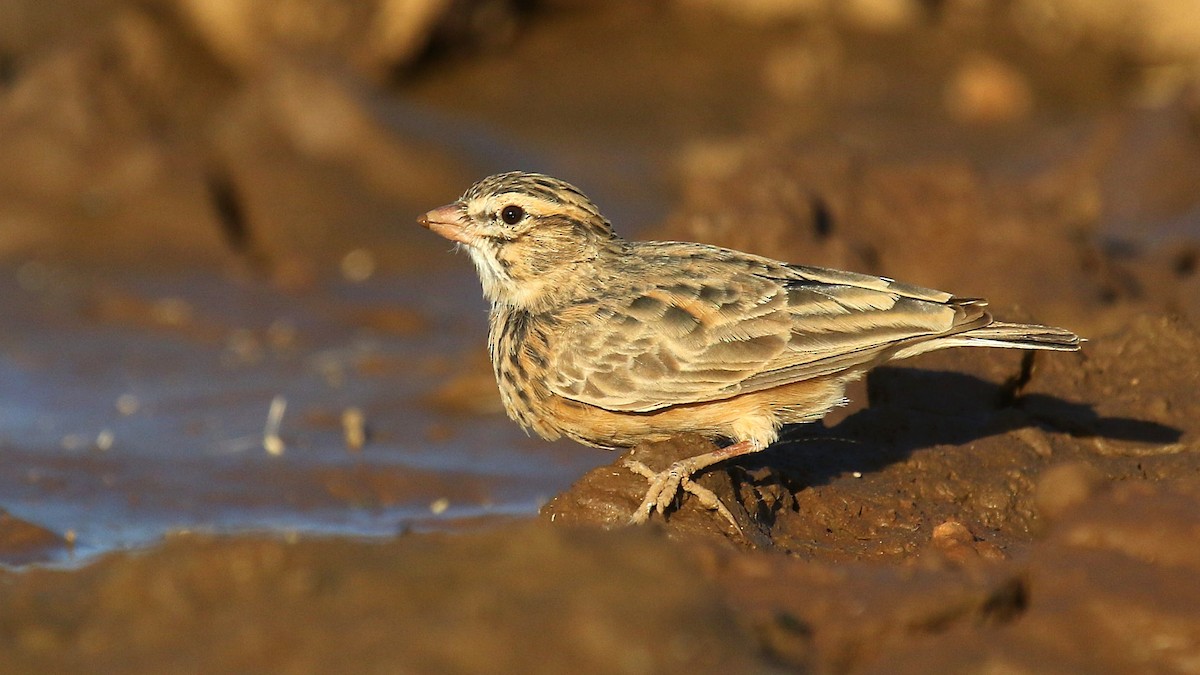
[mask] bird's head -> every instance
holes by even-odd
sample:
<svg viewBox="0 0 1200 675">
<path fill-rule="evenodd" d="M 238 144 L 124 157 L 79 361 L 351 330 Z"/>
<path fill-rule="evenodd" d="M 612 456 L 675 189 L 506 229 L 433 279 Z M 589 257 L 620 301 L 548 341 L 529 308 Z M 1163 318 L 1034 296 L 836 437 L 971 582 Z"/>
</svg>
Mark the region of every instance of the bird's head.
<svg viewBox="0 0 1200 675">
<path fill-rule="evenodd" d="M 472 186 L 455 202 L 428 212 L 417 220 L 421 225 L 466 248 L 477 268 L 485 296 L 494 303 L 532 310 L 544 308 L 565 297 L 569 290 L 580 286 L 580 275 L 594 272 L 595 262 L 612 249 L 617 239 L 609 223 L 590 200 L 574 186 L 546 175 L 522 172 L 508 172 L 487 177 Z"/>
</svg>

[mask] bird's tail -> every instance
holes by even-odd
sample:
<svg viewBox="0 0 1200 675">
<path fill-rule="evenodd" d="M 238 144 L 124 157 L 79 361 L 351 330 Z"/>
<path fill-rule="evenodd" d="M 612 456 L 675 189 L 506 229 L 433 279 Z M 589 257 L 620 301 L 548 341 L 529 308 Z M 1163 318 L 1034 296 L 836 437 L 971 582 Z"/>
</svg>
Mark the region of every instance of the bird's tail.
<svg viewBox="0 0 1200 675">
<path fill-rule="evenodd" d="M 1042 325 L 1010 323 L 999 321 L 946 338 L 950 340 L 962 340 L 958 345 L 1061 351 L 1078 351 L 1083 341 L 1078 335 L 1066 329 Z"/>
<path fill-rule="evenodd" d="M 908 345 L 894 354 L 892 358 L 898 359 L 911 357 L 921 353 L 953 347 L 970 346 L 1035 350 L 1078 351 L 1085 340 L 1074 333 L 1062 328 L 1033 324 L 1021 324 L 995 321 L 989 324 L 962 332 Z"/>
</svg>

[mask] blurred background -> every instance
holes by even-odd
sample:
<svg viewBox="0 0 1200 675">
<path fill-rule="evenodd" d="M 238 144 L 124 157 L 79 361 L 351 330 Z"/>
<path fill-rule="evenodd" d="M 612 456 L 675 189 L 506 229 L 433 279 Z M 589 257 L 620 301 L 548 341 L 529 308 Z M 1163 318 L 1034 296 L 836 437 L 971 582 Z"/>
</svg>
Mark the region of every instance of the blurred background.
<svg viewBox="0 0 1200 675">
<path fill-rule="evenodd" d="M 1200 225 L 1200 4 L 1179 0 L 0 0 L 0 509 L 0 559 L 8 563 L 79 560 L 97 552 L 147 544 L 180 529 L 378 534 L 475 524 L 533 514 L 540 503 L 610 455 L 574 445 L 529 439 L 501 413 L 485 355 L 486 311 L 471 264 L 414 222 L 418 213 L 453 200 L 475 180 L 498 170 L 551 172 L 582 187 L 627 237 L 693 239 L 800 262 L 870 272 L 989 299 L 1005 316 L 1067 325 L 1092 338 L 1119 330 L 1143 311 L 1195 314 Z"/>
</svg>

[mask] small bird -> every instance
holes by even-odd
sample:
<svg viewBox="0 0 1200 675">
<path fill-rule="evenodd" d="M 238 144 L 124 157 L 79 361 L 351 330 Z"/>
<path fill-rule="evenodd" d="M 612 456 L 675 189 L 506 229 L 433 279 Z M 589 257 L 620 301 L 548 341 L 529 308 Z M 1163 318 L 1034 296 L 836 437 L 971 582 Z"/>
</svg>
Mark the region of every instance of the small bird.
<svg viewBox="0 0 1200 675">
<path fill-rule="evenodd" d="M 650 487 L 630 522 L 644 522 L 655 509 L 662 515 L 682 489 L 735 522 L 714 494 L 692 482 L 692 476 L 718 462 L 764 449 L 778 438 L 782 425 L 820 420 L 832 408 L 845 403 L 845 386 L 879 364 L 949 347 L 972 346 L 1065 351 L 1079 350 L 1081 338 L 1062 328 L 994 321 L 983 299 L 962 297 L 876 276 L 787 263 L 734 250 L 698 243 L 625 240 L 617 235 L 595 204 L 573 185 L 546 175 L 517 171 L 488 176 L 469 188 L 457 201 L 423 214 L 418 223 L 465 249 L 476 266 L 485 297 L 491 302 L 489 351 L 502 402 L 510 418 L 549 441 L 564 436 L 590 446 L 618 449 L 691 431 L 727 445 L 717 450 L 678 461 L 658 473 L 635 461 L 625 465 L 648 478 Z"/>
</svg>

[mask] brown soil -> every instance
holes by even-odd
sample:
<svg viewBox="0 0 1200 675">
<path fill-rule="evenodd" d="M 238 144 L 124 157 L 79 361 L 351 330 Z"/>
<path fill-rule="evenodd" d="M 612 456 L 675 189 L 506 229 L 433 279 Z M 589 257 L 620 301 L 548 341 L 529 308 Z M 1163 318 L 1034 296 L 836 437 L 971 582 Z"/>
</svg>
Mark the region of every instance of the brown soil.
<svg viewBox="0 0 1200 675">
<path fill-rule="evenodd" d="M 0 152 L 13 159 L 0 170 L 0 493 L 0 670 L 6 672 L 931 672 L 1200 672 L 1200 265 L 1200 22 L 1189 2 L 696 2 L 333 2 L 264 0 L 224 14 L 199 1 L 13 4 L 0 32 Z M 698 478 L 733 511 L 738 528 L 685 497 L 642 528 L 624 526 L 646 485 L 620 463 L 629 456 L 656 468 L 712 447 L 698 436 L 634 448 L 622 457 L 524 438 L 501 416 L 483 352 L 483 307 L 468 264 L 410 223 L 412 213 L 443 203 L 484 172 L 521 167 L 557 172 L 589 191 L 626 234 L 707 241 L 795 261 L 870 272 L 989 299 L 998 317 L 1064 325 L 1089 338 L 1081 354 L 946 351 L 874 371 L 823 424 L 791 429 L 769 450 L 715 467 Z M 282 392 L 289 402 L 277 457 L 264 452 L 263 414 Z M 532 516 L 538 497 L 578 479 Z"/>
</svg>

